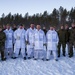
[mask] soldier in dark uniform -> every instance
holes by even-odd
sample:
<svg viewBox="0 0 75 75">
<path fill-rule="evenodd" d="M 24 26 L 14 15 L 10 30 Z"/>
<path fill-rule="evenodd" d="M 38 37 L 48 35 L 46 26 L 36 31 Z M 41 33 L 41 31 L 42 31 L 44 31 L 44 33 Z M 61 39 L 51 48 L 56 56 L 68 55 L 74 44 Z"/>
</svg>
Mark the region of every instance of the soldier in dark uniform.
<svg viewBox="0 0 75 75">
<path fill-rule="evenodd" d="M 43 27 L 43 30 L 46 36 L 47 31 L 45 27 Z"/>
<path fill-rule="evenodd" d="M 13 24 L 13 31 L 17 30 L 17 28 L 15 24 Z"/>
<path fill-rule="evenodd" d="M 73 45 L 75 50 L 75 23 L 72 23 L 72 29 L 70 31 L 70 46 L 69 57 L 73 57 Z"/>
<path fill-rule="evenodd" d="M 0 47 L 1 59 L 3 61 L 7 59 L 4 57 L 4 52 L 5 42 L 6 36 L 4 32 L 2 31 L 2 27 L 0 25 Z"/>
<path fill-rule="evenodd" d="M 68 56 L 69 54 L 69 48 L 70 50 L 69 46 L 69 42 L 70 34 L 70 30 L 68 24 L 65 24 L 65 28 L 66 36 L 66 44 L 68 47 Z"/>
<path fill-rule="evenodd" d="M 63 25 L 61 25 L 61 29 L 59 30 L 58 31 L 59 42 L 58 43 L 58 57 L 60 57 L 60 54 L 61 50 L 60 52 L 61 46 L 62 44 L 62 50 L 63 56 L 65 56 L 65 52 L 66 42 L 66 35 L 65 30 Z"/>
</svg>

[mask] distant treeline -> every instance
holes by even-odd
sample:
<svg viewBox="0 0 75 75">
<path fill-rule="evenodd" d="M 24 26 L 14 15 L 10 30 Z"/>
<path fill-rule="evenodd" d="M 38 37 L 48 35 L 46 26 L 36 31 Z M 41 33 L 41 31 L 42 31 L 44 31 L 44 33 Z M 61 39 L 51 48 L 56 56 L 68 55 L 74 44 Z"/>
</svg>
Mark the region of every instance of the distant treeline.
<svg viewBox="0 0 75 75">
<path fill-rule="evenodd" d="M 8 23 L 12 25 L 15 24 L 17 25 L 21 23 L 25 25 L 25 27 L 29 27 L 30 24 L 33 23 L 36 25 L 39 24 L 42 26 L 46 26 L 47 28 L 51 25 L 58 27 L 59 27 L 60 23 L 61 24 L 65 25 L 63 24 L 68 23 L 69 25 L 73 22 L 75 22 L 75 6 L 73 9 L 72 7 L 70 11 L 69 12 L 66 8 L 65 10 L 61 5 L 60 8 L 57 10 L 55 7 L 52 12 L 53 13 L 49 13 L 46 11 L 45 10 L 43 14 L 41 13 L 34 14 L 31 16 L 27 13 L 29 12 L 25 13 L 25 16 L 22 16 L 22 14 L 17 14 L 19 13 L 12 15 L 11 12 L 7 15 L 5 17 L 5 14 L 3 13 L 1 18 L 0 19 L 0 25 L 6 25 Z"/>
</svg>

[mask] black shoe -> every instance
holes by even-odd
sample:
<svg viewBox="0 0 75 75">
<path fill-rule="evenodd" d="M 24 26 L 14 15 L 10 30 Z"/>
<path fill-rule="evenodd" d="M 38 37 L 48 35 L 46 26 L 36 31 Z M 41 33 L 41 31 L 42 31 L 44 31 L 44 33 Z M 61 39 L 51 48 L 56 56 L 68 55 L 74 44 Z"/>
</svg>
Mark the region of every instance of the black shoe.
<svg viewBox="0 0 75 75">
<path fill-rule="evenodd" d="M 31 57 L 28 57 L 28 59 L 31 59 Z"/>
<path fill-rule="evenodd" d="M 55 59 L 55 61 L 58 61 L 58 59 Z"/>
<path fill-rule="evenodd" d="M 4 61 L 7 59 L 5 58 L 0 59 L 3 61 Z"/>
<path fill-rule="evenodd" d="M 33 57 L 34 59 L 34 56 Z"/>
<path fill-rule="evenodd" d="M 60 57 L 60 55 L 57 56 Z"/>
<path fill-rule="evenodd" d="M 71 55 L 69 55 L 69 58 L 74 57 Z"/>
<path fill-rule="evenodd" d="M 14 57 L 11 59 L 16 59 L 18 57 Z"/>
<path fill-rule="evenodd" d="M 11 59 L 14 59 L 14 57 L 11 57 Z"/>
<path fill-rule="evenodd" d="M 37 60 L 35 57 L 34 60 Z"/>
<path fill-rule="evenodd" d="M 46 61 L 49 61 L 49 59 L 46 59 Z"/>
<path fill-rule="evenodd" d="M 26 57 L 24 57 L 24 60 L 26 60 Z"/>
<path fill-rule="evenodd" d="M 8 54 L 9 56 L 9 53 Z"/>
<path fill-rule="evenodd" d="M 65 54 L 62 55 L 65 57 Z"/>
<path fill-rule="evenodd" d="M 27 57 L 27 52 L 26 55 Z"/>
<path fill-rule="evenodd" d="M 41 59 L 44 61 L 44 58 Z"/>
</svg>

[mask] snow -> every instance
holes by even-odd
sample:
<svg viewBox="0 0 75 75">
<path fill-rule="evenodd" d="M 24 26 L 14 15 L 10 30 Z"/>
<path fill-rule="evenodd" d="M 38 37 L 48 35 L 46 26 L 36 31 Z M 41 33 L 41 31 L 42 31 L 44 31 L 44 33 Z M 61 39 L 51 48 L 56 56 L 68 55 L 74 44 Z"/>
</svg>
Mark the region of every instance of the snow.
<svg viewBox="0 0 75 75">
<path fill-rule="evenodd" d="M 13 59 L 9 58 L 5 61 L 1 61 L 0 59 L 0 75 L 75 75 L 75 55 L 74 53 L 74 57 L 70 58 L 69 58 L 67 54 L 66 57 L 63 57 L 61 54 L 61 56 L 58 60 L 60 61 L 56 61 L 53 59 L 53 55 L 50 60 L 51 61 L 45 61 L 38 59 L 40 60 L 34 60 L 32 59 L 28 60 L 30 59 L 24 60 L 20 57 L 16 59 Z M 75 49 L 74 52 L 75 54 Z"/>
</svg>

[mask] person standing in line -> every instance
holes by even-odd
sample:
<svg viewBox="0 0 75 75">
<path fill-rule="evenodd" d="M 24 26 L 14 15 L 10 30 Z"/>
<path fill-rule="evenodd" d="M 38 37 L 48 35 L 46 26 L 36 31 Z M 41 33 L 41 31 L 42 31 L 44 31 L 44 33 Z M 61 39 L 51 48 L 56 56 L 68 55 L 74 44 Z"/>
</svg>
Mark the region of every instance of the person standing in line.
<svg viewBox="0 0 75 75">
<path fill-rule="evenodd" d="M 34 57 L 34 43 L 33 45 L 34 41 L 34 33 L 36 29 L 34 28 L 34 24 L 31 24 L 29 29 L 27 29 L 26 33 L 26 37 L 27 49 L 27 53 L 28 59 L 30 59 Z"/>
<path fill-rule="evenodd" d="M 73 50 L 73 46 L 75 51 L 75 23 L 72 23 L 72 29 L 70 31 L 70 39 L 69 44 L 70 42 L 70 47 L 69 56 L 70 58 L 73 57 L 73 53 L 74 55 Z"/>
<path fill-rule="evenodd" d="M 61 49 L 61 45 L 62 47 L 62 55 L 65 56 L 65 52 L 66 44 L 66 33 L 63 25 L 61 25 L 61 29 L 59 30 L 58 31 L 59 42 L 58 43 L 58 57 L 60 57 Z"/>
<path fill-rule="evenodd" d="M 69 53 L 70 49 L 69 46 L 70 48 L 69 44 L 70 32 L 68 24 L 65 24 L 65 28 L 66 36 L 66 49 L 68 49 L 68 56 L 70 52 Z"/>
<path fill-rule="evenodd" d="M 13 58 L 13 45 L 14 41 L 13 43 L 14 39 L 14 35 L 13 37 L 14 34 L 12 29 L 11 28 L 10 24 L 7 24 L 6 29 L 5 31 L 4 29 L 4 31 L 6 35 L 5 48 L 5 57 L 8 58 L 8 53 L 10 57 Z"/>
<path fill-rule="evenodd" d="M 14 37 L 15 41 L 14 48 L 14 54 L 15 52 L 14 59 L 16 59 L 18 57 L 19 53 L 20 49 L 21 50 L 21 54 L 22 54 L 24 60 L 26 60 L 26 54 L 25 50 L 26 44 L 26 36 L 25 38 L 26 34 L 26 31 L 24 29 L 22 24 L 20 24 L 18 29 L 14 32 Z"/>
<path fill-rule="evenodd" d="M 50 58 L 50 53 L 52 50 L 53 55 L 55 60 L 58 61 L 57 56 L 57 47 L 59 39 L 58 36 L 57 32 L 53 29 L 53 26 L 50 26 L 50 30 L 48 31 L 46 35 L 47 43 L 47 56 L 46 60 L 48 61 Z"/>
<path fill-rule="evenodd" d="M 40 59 L 44 60 L 45 57 L 44 52 L 45 54 L 44 50 L 44 46 L 46 45 L 46 39 L 45 34 L 43 30 L 41 30 L 41 26 L 40 25 L 37 25 L 36 29 L 37 28 L 35 32 L 34 39 L 34 60 L 36 60 L 40 58 Z"/>
<path fill-rule="evenodd" d="M 4 53 L 5 44 L 6 36 L 4 32 L 2 30 L 2 26 L 0 24 L 0 50 L 1 56 L 1 60 L 4 61 L 6 60 Z"/>
</svg>

